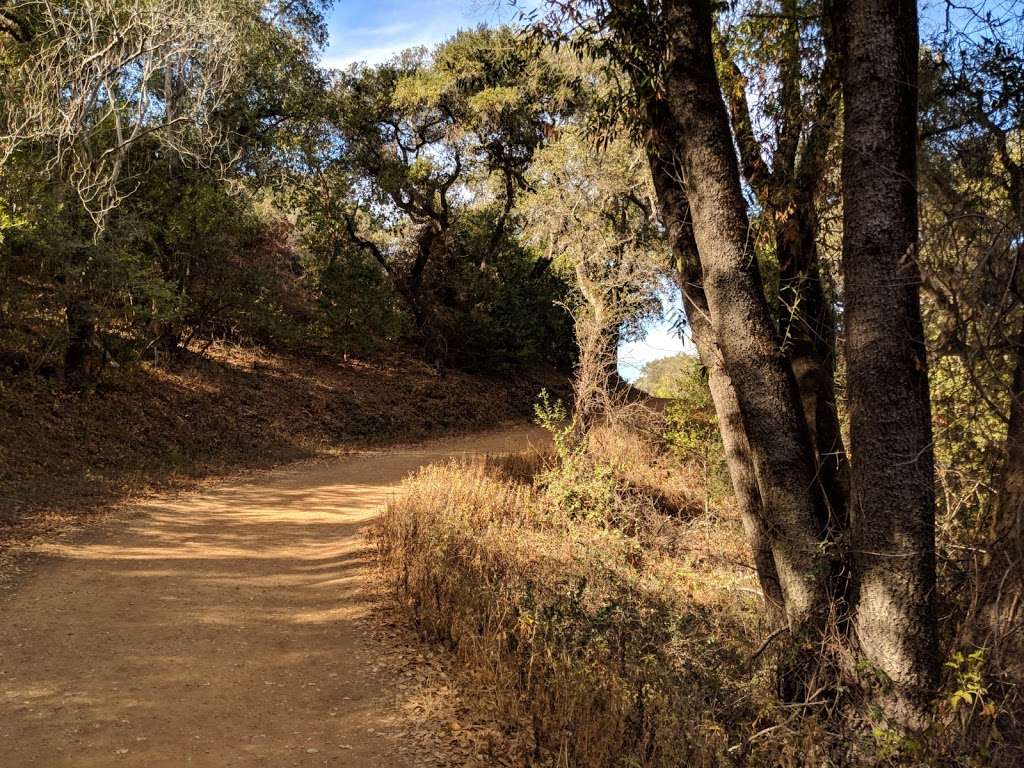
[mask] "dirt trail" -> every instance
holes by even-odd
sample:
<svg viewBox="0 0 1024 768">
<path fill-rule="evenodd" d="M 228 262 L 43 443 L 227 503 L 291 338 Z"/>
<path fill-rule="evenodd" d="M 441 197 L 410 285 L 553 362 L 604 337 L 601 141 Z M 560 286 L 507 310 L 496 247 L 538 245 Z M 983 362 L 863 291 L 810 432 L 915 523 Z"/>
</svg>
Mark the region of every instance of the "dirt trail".
<svg viewBox="0 0 1024 768">
<path fill-rule="evenodd" d="M 419 466 L 452 455 L 517 450 L 540 437 L 534 428 L 518 427 L 363 455 L 314 466 L 291 467 L 196 493 L 147 501 L 130 520 L 37 549 L 17 586 L 0 596 L 0 767 L 118 766 L 224 768 L 231 766 L 412 766 L 415 762 L 393 732 L 395 701 L 401 694 L 395 674 L 374 666 L 380 643 L 366 625 L 373 596 L 372 553 L 361 532 L 403 477 Z"/>
</svg>

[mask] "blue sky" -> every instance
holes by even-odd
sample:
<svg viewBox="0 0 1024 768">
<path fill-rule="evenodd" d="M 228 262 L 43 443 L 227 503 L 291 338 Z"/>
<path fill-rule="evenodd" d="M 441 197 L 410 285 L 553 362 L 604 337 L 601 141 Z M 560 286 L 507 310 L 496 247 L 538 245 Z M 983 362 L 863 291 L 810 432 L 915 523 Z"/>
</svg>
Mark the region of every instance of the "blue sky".
<svg viewBox="0 0 1024 768">
<path fill-rule="evenodd" d="M 420 45 L 432 46 L 462 28 L 514 20 L 519 8 L 534 8 L 543 0 L 518 0 L 518 8 L 513 8 L 508 0 L 337 0 L 329 13 L 330 42 L 323 58 L 324 66 L 339 67 L 358 61 L 377 64 L 399 50 Z M 944 0 L 921 0 L 922 36 L 942 25 L 947 6 Z M 997 7 L 1013 0 L 972 0 L 984 7 Z"/>
<path fill-rule="evenodd" d="M 442 41 L 460 29 L 479 25 L 513 21 L 518 11 L 505 0 L 338 0 L 328 14 L 330 41 L 323 55 L 323 65 L 329 67 L 341 67 L 354 62 L 379 63 L 397 52 L 407 48 L 424 45 L 430 47 Z"/>
</svg>

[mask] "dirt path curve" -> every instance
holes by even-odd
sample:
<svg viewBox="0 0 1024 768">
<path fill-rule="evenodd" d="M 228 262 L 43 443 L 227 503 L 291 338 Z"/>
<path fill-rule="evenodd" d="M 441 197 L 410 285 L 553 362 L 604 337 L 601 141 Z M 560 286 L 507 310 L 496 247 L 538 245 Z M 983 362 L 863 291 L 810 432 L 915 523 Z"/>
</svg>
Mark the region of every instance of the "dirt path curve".
<svg viewBox="0 0 1024 768">
<path fill-rule="evenodd" d="M 195 493 L 147 501 L 131 519 L 37 550 L 17 586 L 0 596 L 0 764 L 1 768 L 114 766 L 224 768 L 231 766 L 384 766 L 402 768 L 415 762 L 387 733 L 399 687 L 394 674 L 374 667 L 379 642 L 365 624 L 373 591 L 372 553 L 361 532 L 403 477 L 419 466 L 452 455 L 516 451 L 540 436 L 533 428 L 520 427 L 361 455 L 314 466 L 291 467 Z"/>
</svg>

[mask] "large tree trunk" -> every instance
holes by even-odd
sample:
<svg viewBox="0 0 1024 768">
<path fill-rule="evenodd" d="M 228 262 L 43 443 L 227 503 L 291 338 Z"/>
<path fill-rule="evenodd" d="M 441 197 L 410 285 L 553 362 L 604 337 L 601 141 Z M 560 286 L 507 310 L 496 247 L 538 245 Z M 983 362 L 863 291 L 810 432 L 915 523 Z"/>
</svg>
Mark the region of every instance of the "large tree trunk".
<svg viewBox="0 0 1024 768">
<path fill-rule="evenodd" d="M 753 559 L 771 624 L 777 623 L 782 618 L 783 596 L 773 557 L 759 489 L 756 480 L 748 442 L 735 391 L 727 373 L 714 334 L 704 293 L 700 262 L 690 220 L 689 207 L 679 174 L 668 151 L 656 133 L 649 141 L 648 152 L 651 172 L 661 214 L 674 258 L 685 312 L 699 356 L 708 373 L 710 390 L 718 421 L 727 464 L 745 531 L 752 550 Z"/>
<path fill-rule="evenodd" d="M 889 678 L 893 687 L 881 700 L 888 714 L 902 726 L 915 729 L 927 723 L 927 708 L 938 678 L 938 656 L 935 613 L 934 472 L 927 364 L 919 302 L 916 177 L 918 32 L 915 0 L 845 0 L 837 4 L 835 26 L 840 46 L 844 115 L 842 181 L 844 208 L 843 257 L 847 378 L 850 417 L 851 487 L 850 512 L 855 562 L 855 632 L 863 656 Z"/>
<path fill-rule="evenodd" d="M 675 150 L 692 213 L 693 228 L 702 264 L 704 289 L 725 368 L 734 388 L 750 448 L 789 624 L 795 637 L 824 626 L 828 611 L 830 562 L 820 545 L 824 519 L 815 487 L 815 463 L 808 430 L 802 413 L 792 369 L 780 346 L 750 242 L 748 221 L 728 117 L 716 73 L 711 39 L 712 11 L 708 0 L 669 0 L 665 7 L 670 34 L 668 63 L 665 73 L 666 99 L 678 129 Z"/>
<path fill-rule="evenodd" d="M 780 333 L 792 365 L 819 466 L 818 477 L 832 532 L 842 531 L 846 524 L 846 500 L 848 493 L 846 461 L 835 398 L 835 317 L 824 288 L 817 243 L 818 225 L 816 201 L 826 169 L 826 155 L 833 139 L 838 115 L 839 90 L 830 25 L 825 20 L 821 25 L 827 54 L 821 72 L 809 86 L 816 91 L 813 105 L 805 105 L 805 74 L 801 44 L 801 25 L 805 23 L 796 0 L 782 0 L 778 82 L 777 140 L 770 169 L 764 160 L 747 101 L 745 76 L 733 58 L 724 36 L 715 37 L 718 62 L 744 175 L 762 210 L 762 216 L 773 228 L 779 272 Z"/>
</svg>

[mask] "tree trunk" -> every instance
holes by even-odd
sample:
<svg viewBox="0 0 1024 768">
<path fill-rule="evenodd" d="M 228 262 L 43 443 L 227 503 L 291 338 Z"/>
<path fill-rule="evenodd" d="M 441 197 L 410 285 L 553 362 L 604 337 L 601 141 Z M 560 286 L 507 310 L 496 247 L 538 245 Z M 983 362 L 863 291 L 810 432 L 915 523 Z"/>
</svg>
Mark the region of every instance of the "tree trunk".
<svg viewBox="0 0 1024 768">
<path fill-rule="evenodd" d="M 728 116 L 717 77 L 712 46 L 712 9 L 708 0 L 669 0 L 665 6 L 670 35 L 665 81 L 666 99 L 678 130 L 675 153 L 691 207 L 694 233 L 702 265 L 704 289 L 723 362 L 736 394 L 749 445 L 791 631 L 797 640 L 808 630 L 819 631 L 827 620 L 830 563 L 821 545 L 823 515 L 815 488 L 815 463 L 807 426 L 800 407 L 796 384 L 789 362 L 782 353 L 750 242 L 748 220 Z"/>
<path fill-rule="evenodd" d="M 715 38 L 718 62 L 744 176 L 757 198 L 764 219 L 772 225 L 780 276 L 780 334 L 792 364 L 819 468 L 818 478 L 831 534 L 845 529 L 848 488 L 845 456 L 835 399 L 835 317 L 823 287 L 817 242 L 818 218 L 815 203 L 826 168 L 826 156 L 834 136 L 838 113 L 839 91 L 831 29 L 826 19 L 820 24 L 826 52 L 821 72 L 810 81 L 802 66 L 801 25 L 805 23 L 796 0 L 782 0 L 778 57 L 778 93 L 776 142 L 770 170 L 764 161 L 746 97 L 747 80 L 729 51 L 727 40 L 719 34 Z M 816 92 L 811 106 L 804 103 L 807 87 Z"/>
<path fill-rule="evenodd" d="M 847 528 L 848 469 L 837 409 L 834 379 L 836 334 L 834 313 L 823 288 L 817 244 L 817 216 L 812 193 L 801 191 L 794 194 L 790 213 L 776 230 L 776 245 L 780 274 L 779 294 L 783 307 L 780 328 L 796 379 L 804 414 L 815 450 L 819 470 L 818 479 L 827 512 L 829 532 L 836 534 Z"/>
<path fill-rule="evenodd" d="M 64 359 L 64 374 L 69 383 L 78 385 L 94 381 L 98 376 L 103 365 L 102 346 L 96 325 L 96 313 L 91 301 L 77 295 L 67 302 L 65 310 L 68 334 L 68 338 Z"/>
<path fill-rule="evenodd" d="M 836 5 L 835 28 L 839 42 L 844 111 L 842 182 L 844 207 L 843 248 L 847 380 L 850 416 L 851 488 L 850 512 L 855 566 L 854 630 L 864 657 L 887 676 L 893 685 L 880 702 L 899 725 L 914 730 L 927 724 L 927 709 L 938 678 L 938 653 L 935 616 L 934 471 L 927 363 L 919 300 L 916 175 L 918 34 L 916 4 L 911 0 L 845 0 Z"/>
<path fill-rule="evenodd" d="M 759 489 L 757 485 L 748 442 L 735 391 L 726 371 L 714 334 L 703 289 L 700 262 L 690 220 L 689 206 L 680 179 L 668 153 L 655 135 L 648 144 L 649 163 L 660 210 L 674 258 L 686 316 L 702 363 L 708 371 L 709 387 L 717 416 L 728 468 L 746 535 L 750 544 L 756 570 L 771 624 L 777 624 L 782 618 L 783 597 L 773 557 Z"/>
</svg>

